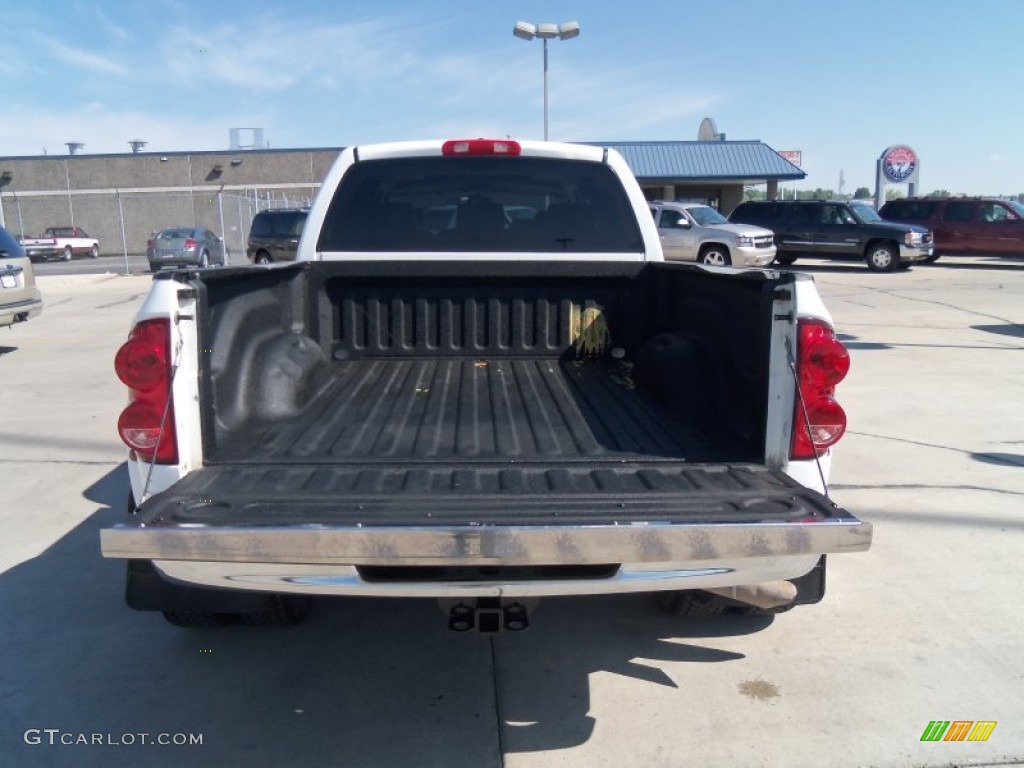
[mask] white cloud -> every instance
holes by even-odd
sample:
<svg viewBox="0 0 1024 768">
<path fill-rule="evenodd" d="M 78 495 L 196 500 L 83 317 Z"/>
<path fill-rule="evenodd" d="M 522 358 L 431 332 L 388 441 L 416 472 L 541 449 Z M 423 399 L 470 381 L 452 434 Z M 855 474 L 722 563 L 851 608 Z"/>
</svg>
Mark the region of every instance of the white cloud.
<svg viewBox="0 0 1024 768">
<path fill-rule="evenodd" d="M 326 79 L 327 83 L 344 83 L 355 85 L 407 73 L 417 61 L 399 41 L 403 33 L 384 22 L 341 24 L 317 24 L 311 20 L 303 23 L 269 14 L 250 20 L 244 28 L 225 24 L 201 31 L 185 26 L 171 26 L 163 32 L 159 50 L 163 79 L 178 85 L 185 83 L 197 88 L 205 88 L 212 84 L 223 84 L 256 92 L 279 91 Z"/>
<path fill-rule="evenodd" d="M 117 58 L 72 49 L 64 44 L 54 47 L 55 57 L 108 76 L 101 98 L 117 107 L 81 106 L 80 94 L 52 104 L 26 92 L 20 97 L 22 120 L 0 124 L 0 146 L 6 154 L 37 154 L 43 144 L 58 152 L 69 139 L 85 141 L 87 153 L 127 151 L 127 140 L 138 137 L 150 142 L 148 150 L 224 149 L 231 126 L 262 126 L 274 147 L 329 146 L 398 139 L 475 135 L 539 138 L 542 133 L 542 86 L 540 50 L 513 42 L 453 52 L 438 44 L 448 29 L 426 29 L 403 17 L 342 24 L 271 13 L 249 15 L 244 21 L 207 26 L 164 25 L 152 45 L 142 46 L 142 35 L 118 47 Z M 697 121 L 724 97 L 692 87 L 674 96 L 671 73 L 660 77 L 642 65 L 609 61 L 597 66 L 563 58 L 550 71 L 550 122 L 552 139 L 585 140 L 667 139 L 696 133 Z M 110 22 L 109 33 L 117 38 L 120 27 Z"/>
<path fill-rule="evenodd" d="M 56 58 L 77 68 L 83 68 L 100 74 L 126 76 L 129 70 L 112 57 L 105 56 L 82 49 L 84 47 L 66 43 L 34 33 L 31 37 L 35 38 L 38 45 L 48 50 Z"/>
<path fill-rule="evenodd" d="M 227 118 L 212 116 L 202 117 L 187 112 L 163 115 L 157 115 L 135 110 L 112 109 L 100 103 L 92 103 L 78 107 L 49 109 L 12 104 L 12 113 L 19 116 L 17 121 L 4 121 L 0 126 L 0 145 L 6 155 L 40 155 L 44 149 L 50 154 L 66 153 L 65 141 L 83 141 L 86 154 L 130 152 L 128 141 L 137 138 L 148 142 L 146 151 L 220 150 L 228 147 L 228 128 L 236 123 Z"/>
<path fill-rule="evenodd" d="M 124 42 L 133 38 L 132 32 L 127 28 L 118 24 L 113 21 L 97 7 L 93 9 L 94 15 L 110 36 L 119 41 Z"/>
</svg>

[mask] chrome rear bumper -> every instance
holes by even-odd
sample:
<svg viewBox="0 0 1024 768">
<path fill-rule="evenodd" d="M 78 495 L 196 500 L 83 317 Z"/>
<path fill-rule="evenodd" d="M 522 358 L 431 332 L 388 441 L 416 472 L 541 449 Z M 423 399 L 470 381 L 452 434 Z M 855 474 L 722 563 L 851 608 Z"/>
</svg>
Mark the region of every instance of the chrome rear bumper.
<svg viewBox="0 0 1024 768">
<path fill-rule="evenodd" d="M 643 523 L 587 526 L 343 527 L 311 526 L 268 527 L 122 524 L 100 532 L 104 557 L 160 560 L 361 565 L 515 565 L 682 562 L 864 551 L 870 547 L 872 525 L 848 516 L 803 522 L 692 524 Z"/>
<path fill-rule="evenodd" d="M 870 547 L 872 525 L 849 517 L 804 522 L 744 524 L 649 524 L 581 527 L 377 528 L 150 526 L 125 524 L 100 532 L 104 557 L 152 560 L 168 578 L 185 583 L 239 589 L 312 594 L 422 596 L 532 596 L 610 593 L 726 586 L 797 577 L 811 569 L 821 554 L 865 551 Z M 529 566 L 616 564 L 615 573 L 599 579 L 515 580 L 468 579 L 457 581 L 380 581 L 364 578 L 359 566 Z"/>
</svg>

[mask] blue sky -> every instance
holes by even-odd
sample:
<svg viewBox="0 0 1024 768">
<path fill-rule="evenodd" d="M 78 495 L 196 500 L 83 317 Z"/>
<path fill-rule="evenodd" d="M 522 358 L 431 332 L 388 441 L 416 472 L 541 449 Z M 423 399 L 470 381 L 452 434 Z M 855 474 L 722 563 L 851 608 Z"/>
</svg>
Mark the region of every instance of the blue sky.
<svg viewBox="0 0 1024 768">
<path fill-rule="evenodd" d="M 940 188 L 969 194 L 1024 193 L 1024 0 L 857 0 L 853 2 L 748 0 L 520 2 L 400 0 L 291 0 L 287 3 L 256 0 L 148 0 L 130 3 L 111 0 L 0 0 L 0 27 L 5 33 L 0 68 L 5 118 L 0 123 L 0 156 L 66 153 L 66 141 L 84 141 L 86 153 L 127 152 L 129 139 L 146 139 L 149 151 L 226 149 L 229 128 L 261 126 L 271 147 L 330 147 L 377 141 L 478 135 L 538 138 L 542 136 L 542 45 L 513 38 L 514 21 L 581 23 L 581 37 L 550 44 L 550 138 L 592 141 L 695 139 L 701 119 L 710 115 L 729 139 L 759 139 L 776 149 L 801 149 L 808 178 L 798 186 L 838 189 L 840 169 L 845 172 L 845 191 L 874 186 L 874 161 L 889 144 L 909 143 L 921 158 L 920 193 Z"/>
</svg>

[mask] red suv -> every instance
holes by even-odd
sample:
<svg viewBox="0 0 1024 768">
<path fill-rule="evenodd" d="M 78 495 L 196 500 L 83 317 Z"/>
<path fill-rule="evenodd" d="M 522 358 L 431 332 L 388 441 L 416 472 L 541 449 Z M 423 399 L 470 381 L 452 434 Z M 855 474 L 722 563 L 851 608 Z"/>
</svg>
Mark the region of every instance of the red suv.
<svg viewBox="0 0 1024 768">
<path fill-rule="evenodd" d="M 883 205 L 879 212 L 882 217 L 888 220 L 926 226 L 934 233 L 934 253 L 927 261 L 933 261 L 942 254 L 1024 255 L 1024 206 L 1019 202 L 993 198 L 956 197 L 952 198 L 906 198 L 889 201 Z"/>
</svg>

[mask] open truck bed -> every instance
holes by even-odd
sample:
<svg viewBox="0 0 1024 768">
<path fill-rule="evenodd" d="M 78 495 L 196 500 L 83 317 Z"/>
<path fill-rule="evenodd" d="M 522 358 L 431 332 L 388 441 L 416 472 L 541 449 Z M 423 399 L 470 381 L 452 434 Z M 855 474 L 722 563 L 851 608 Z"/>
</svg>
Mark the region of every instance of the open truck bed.
<svg viewBox="0 0 1024 768">
<path fill-rule="evenodd" d="M 673 611 L 705 610 L 708 596 L 767 611 L 822 599 L 826 554 L 868 549 L 872 530 L 824 497 L 828 452 L 844 431 L 847 417 L 833 395 L 850 362 L 808 275 L 666 263 L 649 204 L 621 154 L 599 146 L 490 139 L 453 139 L 348 147 L 332 166 L 309 213 L 294 266 L 158 274 L 114 365 L 130 396 L 117 427 L 128 448 L 133 498 L 141 502 L 120 525 L 102 532 L 103 555 L 128 560 L 126 600 L 131 607 L 160 611 L 176 625 L 205 626 L 225 619 L 279 624 L 300 621 L 304 594 L 439 597 L 454 630 L 524 629 L 533 596 L 659 591 Z"/>
<path fill-rule="evenodd" d="M 663 263 L 454 264 L 389 262 L 354 265 L 335 263 L 244 273 L 205 274 L 197 282 L 200 348 L 210 351 L 200 364 L 205 465 L 141 505 L 136 524 L 104 532 L 105 554 L 168 561 L 230 561 L 252 563 L 342 564 L 358 569 L 418 566 L 606 566 L 653 561 L 698 563 L 725 557 L 801 556 L 862 548 L 863 524 L 767 462 L 766 423 L 769 398 L 781 396 L 768 379 L 773 324 L 777 298 L 785 303 L 791 277 L 776 273 L 722 276 L 702 269 Z"/>
</svg>

